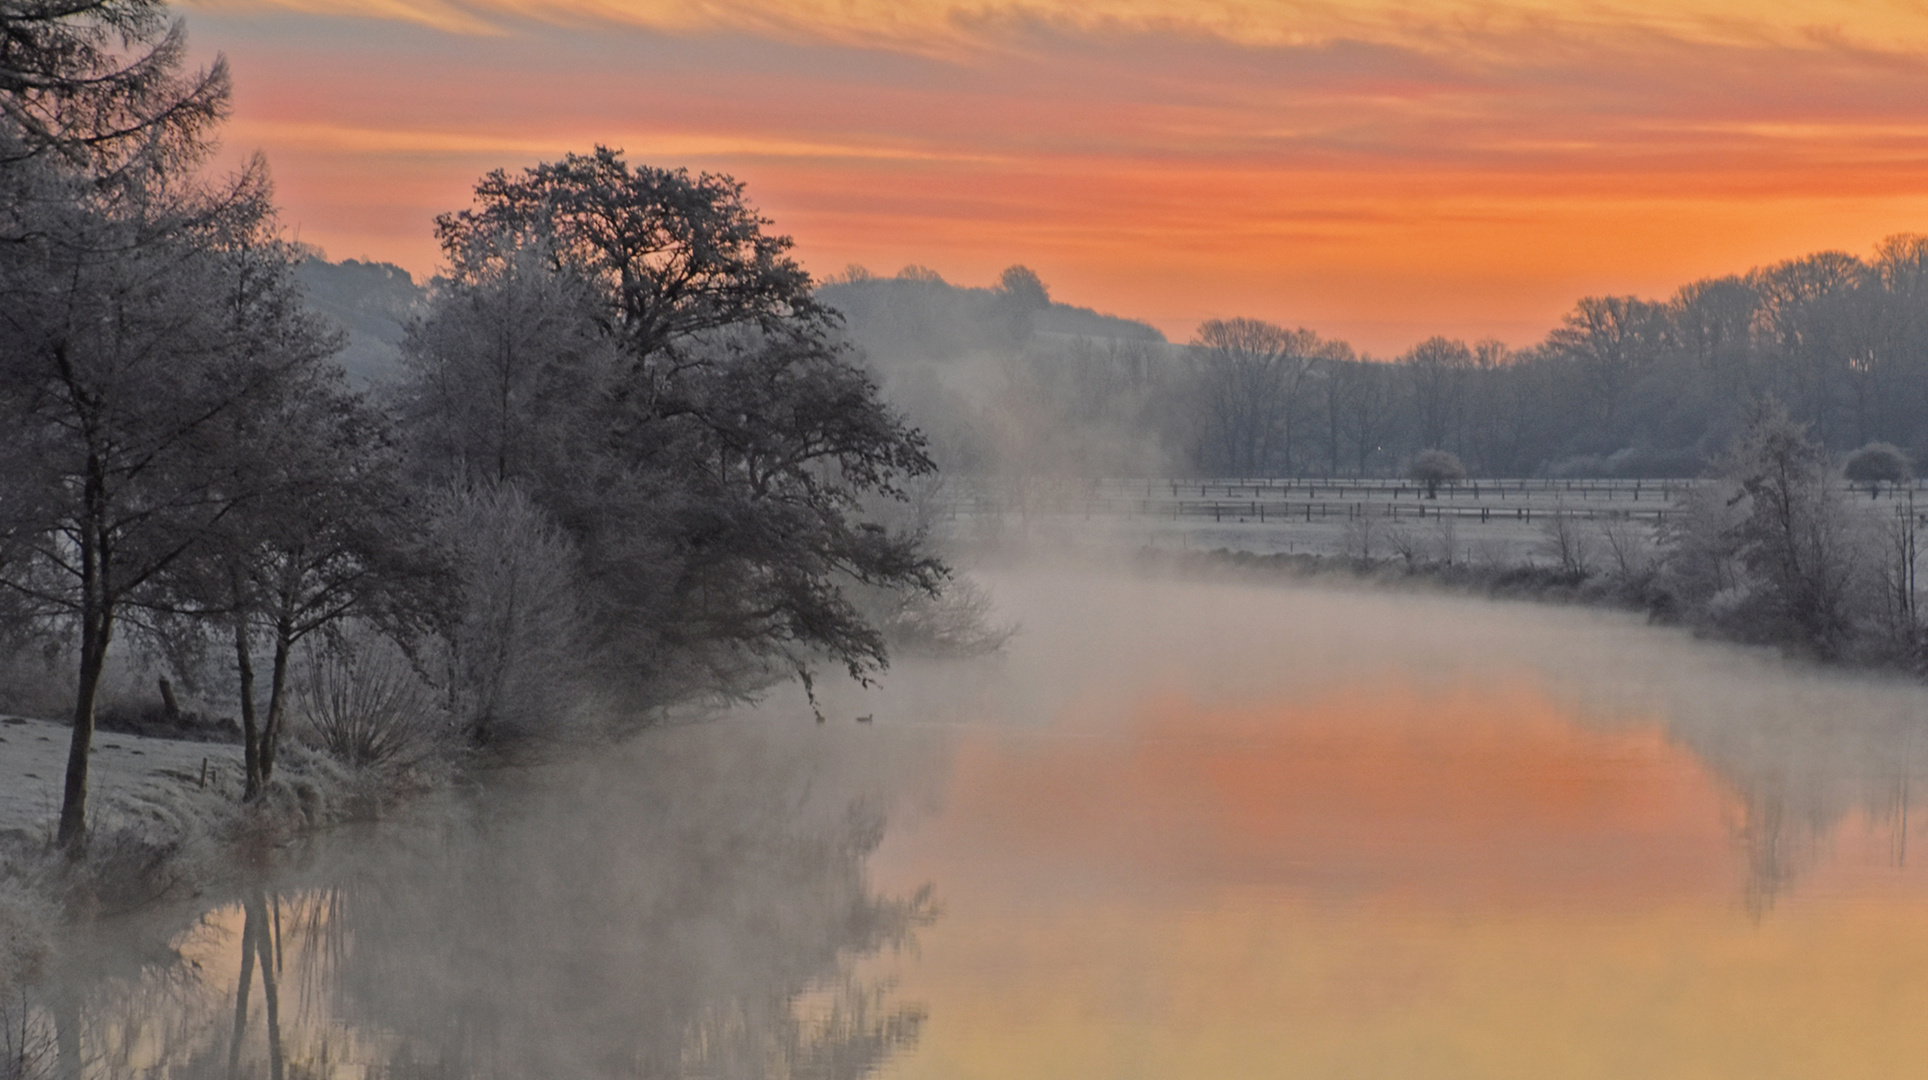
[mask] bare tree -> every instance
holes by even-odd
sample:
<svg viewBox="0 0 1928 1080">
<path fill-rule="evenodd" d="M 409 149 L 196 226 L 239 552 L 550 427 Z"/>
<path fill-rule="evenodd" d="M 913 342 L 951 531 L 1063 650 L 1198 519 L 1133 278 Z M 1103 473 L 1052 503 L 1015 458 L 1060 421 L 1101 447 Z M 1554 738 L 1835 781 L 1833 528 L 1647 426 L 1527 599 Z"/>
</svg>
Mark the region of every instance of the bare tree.
<svg viewBox="0 0 1928 1080">
<path fill-rule="evenodd" d="M 1293 453 L 1310 372 L 1320 363 L 1342 352 L 1307 329 L 1289 330 L 1263 321 L 1237 318 L 1208 321 L 1200 325 L 1193 349 L 1206 428 L 1206 454 L 1210 466 L 1229 475 L 1249 476 L 1268 475 L 1275 467 L 1289 474 L 1294 471 Z"/>
<path fill-rule="evenodd" d="M 1461 443 L 1468 375 L 1474 364 L 1474 354 L 1462 341 L 1433 336 L 1415 347 L 1399 360 L 1412 396 L 1412 406 L 1415 423 L 1413 431 L 1420 445 L 1431 448 L 1459 447 Z"/>
<path fill-rule="evenodd" d="M 1572 364 L 1599 423 L 1612 425 L 1617 419 L 1636 378 L 1653 363 L 1665 345 L 1668 328 L 1664 306 L 1634 297 L 1585 297 L 1564 319 L 1562 325 L 1548 337 L 1548 346 Z"/>
<path fill-rule="evenodd" d="M 1555 560 L 1563 573 L 1578 578 L 1589 574 L 1593 567 L 1594 551 L 1591 537 L 1580 519 L 1563 505 L 1558 505 L 1545 519 L 1541 527 L 1541 549 Z"/>
</svg>

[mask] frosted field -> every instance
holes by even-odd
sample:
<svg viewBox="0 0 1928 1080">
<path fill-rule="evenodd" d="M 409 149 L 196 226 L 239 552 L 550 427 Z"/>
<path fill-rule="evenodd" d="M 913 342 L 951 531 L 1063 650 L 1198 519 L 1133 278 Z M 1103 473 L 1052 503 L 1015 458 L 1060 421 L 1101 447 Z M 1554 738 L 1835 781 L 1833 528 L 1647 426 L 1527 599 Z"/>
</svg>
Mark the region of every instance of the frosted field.
<svg viewBox="0 0 1928 1080">
<path fill-rule="evenodd" d="M 89 773 L 90 807 L 123 806 L 154 801 L 170 789 L 199 788 L 204 760 L 207 768 L 207 788 L 219 790 L 238 785 L 241 777 L 241 750 L 239 746 L 95 732 Z M 0 832 L 25 832 L 37 840 L 49 834 L 59 810 L 71 733 L 68 727 L 46 721 L 0 716 Z"/>
</svg>

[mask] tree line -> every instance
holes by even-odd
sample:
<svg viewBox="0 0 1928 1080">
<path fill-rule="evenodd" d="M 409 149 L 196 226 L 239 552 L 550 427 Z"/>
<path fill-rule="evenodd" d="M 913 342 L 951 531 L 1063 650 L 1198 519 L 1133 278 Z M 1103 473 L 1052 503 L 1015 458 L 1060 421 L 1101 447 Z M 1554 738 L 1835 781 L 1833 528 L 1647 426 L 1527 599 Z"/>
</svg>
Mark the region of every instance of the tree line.
<svg viewBox="0 0 1928 1080">
<path fill-rule="evenodd" d="M 269 786 L 297 695 L 337 701 L 330 749 L 352 759 L 398 753 L 394 730 L 371 730 L 339 679 L 303 683 L 306 658 L 334 654 L 355 683 L 431 687 L 409 699 L 469 746 L 499 745 L 589 715 L 632 723 L 654 704 L 743 689 L 829 661 L 862 678 L 886 663 L 885 641 L 865 591 L 934 593 L 947 570 L 888 507 L 933 466 L 921 436 L 888 406 L 840 341 L 837 315 L 814 298 L 812 281 L 730 178 L 634 165 L 609 148 L 481 179 L 471 206 L 435 220 L 448 268 L 404 340 L 405 377 L 372 391 L 351 388 L 337 359 L 344 335 L 310 308 L 294 276 L 303 252 L 279 231 L 266 165 L 258 157 L 228 177 L 207 175 L 230 87 L 224 61 L 190 72 L 182 27 L 157 0 L 35 0 L 0 11 L 0 462 L 0 626 L 10 647 L 66 656 L 74 677 L 73 731 L 56 841 L 72 852 L 85 843 L 88 763 L 104 669 L 130 640 L 232 690 L 241 715 L 248 797 Z"/>
<path fill-rule="evenodd" d="M 870 349 L 888 385 L 934 439 L 947 469 L 1060 471 L 1090 475 L 1402 476 L 1423 450 L 1451 452 L 1473 475 L 1677 477 L 1701 475 L 1744 428 L 1754 402 L 1778 399 L 1824 448 L 1839 453 L 1881 442 L 1916 454 L 1928 448 L 1928 237 L 1906 233 L 1883 240 L 1868 259 L 1830 251 L 1684 286 L 1666 301 L 1612 295 L 1582 298 L 1545 339 L 1527 348 L 1434 336 L 1389 359 L 1363 355 L 1344 341 L 1251 318 L 1209 319 L 1185 345 L 1168 345 L 1148 327 L 1091 324 L 1082 335 L 1046 332 L 1036 312 L 1055 310 L 1041 284 L 960 290 L 915 267 L 891 280 L 856 271 L 839 277 L 823 293 L 852 315 L 851 334 Z M 921 338 L 951 343 L 944 356 L 908 357 L 894 343 Z M 961 334 L 957 325 L 975 316 L 976 335 Z"/>
</svg>

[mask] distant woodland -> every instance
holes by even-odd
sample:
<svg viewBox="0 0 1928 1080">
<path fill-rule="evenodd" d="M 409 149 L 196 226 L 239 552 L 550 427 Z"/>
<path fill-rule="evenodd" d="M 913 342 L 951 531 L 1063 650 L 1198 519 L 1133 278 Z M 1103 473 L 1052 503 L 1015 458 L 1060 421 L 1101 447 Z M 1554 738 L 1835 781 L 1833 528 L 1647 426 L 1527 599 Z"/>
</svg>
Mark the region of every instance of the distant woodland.
<svg viewBox="0 0 1928 1080">
<path fill-rule="evenodd" d="M 1396 357 L 1369 357 L 1313 331 L 1236 318 L 1207 322 L 1185 346 L 1166 345 L 1150 327 L 1054 305 L 1035 277 L 1019 268 L 992 289 L 955 288 L 917 269 L 883 280 L 858 271 L 832 279 L 818 295 L 848 316 L 848 332 L 898 403 L 928 432 L 945 467 L 1114 475 L 1306 476 L 1403 475 L 1416 455 L 1432 448 L 1455 453 L 1472 476 L 1699 476 L 1741 431 L 1755 403 L 1774 398 L 1827 449 L 1843 453 L 1878 441 L 1916 452 L 1928 447 L 1928 237 L 1903 235 L 1886 240 L 1868 260 L 1832 251 L 1685 286 L 1665 301 L 1626 296 L 1582 298 L 1544 341 L 1518 351 L 1496 342 L 1429 338 Z"/>
</svg>

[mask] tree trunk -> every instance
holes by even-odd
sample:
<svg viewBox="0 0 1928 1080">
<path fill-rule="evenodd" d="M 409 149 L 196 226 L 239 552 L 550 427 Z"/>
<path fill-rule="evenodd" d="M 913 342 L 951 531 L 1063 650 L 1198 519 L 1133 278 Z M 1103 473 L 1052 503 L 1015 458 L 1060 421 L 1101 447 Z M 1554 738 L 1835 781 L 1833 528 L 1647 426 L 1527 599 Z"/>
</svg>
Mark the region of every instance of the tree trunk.
<svg viewBox="0 0 1928 1080">
<path fill-rule="evenodd" d="M 294 635 L 292 626 L 284 619 L 278 624 L 271 670 L 270 699 L 261 737 L 259 756 L 261 782 L 265 784 L 272 776 L 285 707 L 285 688 Z"/>
<path fill-rule="evenodd" d="M 164 676 L 159 678 L 159 689 L 163 702 L 164 713 L 168 723 L 171 727 L 178 728 L 182 725 L 182 714 L 171 682 Z"/>
<path fill-rule="evenodd" d="M 234 626 L 234 638 L 244 741 L 244 765 L 245 777 L 244 800 L 252 800 L 259 794 L 263 778 L 261 763 L 261 742 L 258 730 L 253 692 L 254 673 L 247 626 L 245 617 L 237 617 Z"/>
<path fill-rule="evenodd" d="M 70 855 L 78 855 L 85 841 L 85 807 L 88 791 L 88 770 L 98 693 L 112 630 L 112 614 L 106 586 L 103 552 L 90 533 L 82 541 L 82 570 L 81 639 L 79 675 L 62 806 L 57 833 L 57 844 Z"/>
</svg>

